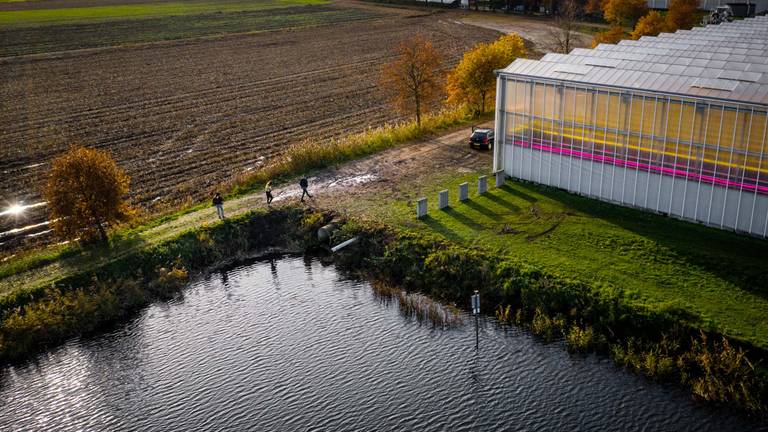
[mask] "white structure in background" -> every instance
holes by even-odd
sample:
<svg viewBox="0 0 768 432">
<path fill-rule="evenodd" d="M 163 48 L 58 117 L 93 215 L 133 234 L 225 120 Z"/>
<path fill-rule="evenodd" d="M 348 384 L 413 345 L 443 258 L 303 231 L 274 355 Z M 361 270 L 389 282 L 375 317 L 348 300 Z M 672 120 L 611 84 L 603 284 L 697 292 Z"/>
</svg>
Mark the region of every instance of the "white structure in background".
<svg viewBox="0 0 768 432">
<path fill-rule="evenodd" d="M 758 13 L 762 11 L 768 10 L 768 0 L 763 0 L 741 1 L 737 2 L 730 0 L 700 0 L 700 5 L 699 9 L 709 11 L 719 6 L 724 6 L 735 3 L 751 4 L 755 5 L 755 13 Z M 647 7 L 653 9 L 668 9 L 669 0 L 647 0 Z"/>
<path fill-rule="evenodd" d="M 586 196 L 764 237 L 768 234 L 768 114 L 768 17 L 762 17 L 621 42 L 617 45 L 603 44 L 594 49 L 575 49 L 568 55 L 548 54 L 540 60 L 519 59 L 498 73 L 494 170 L 504 170 L 509 176 L 562 188 Z"/>
</svg>

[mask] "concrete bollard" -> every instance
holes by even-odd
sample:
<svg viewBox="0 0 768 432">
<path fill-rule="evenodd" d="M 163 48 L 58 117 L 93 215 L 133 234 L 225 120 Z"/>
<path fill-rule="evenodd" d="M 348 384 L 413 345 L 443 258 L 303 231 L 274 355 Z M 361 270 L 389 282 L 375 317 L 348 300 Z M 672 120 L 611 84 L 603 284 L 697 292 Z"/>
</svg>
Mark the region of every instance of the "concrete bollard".
<svg viewBox="0 0 768 432">
<path fill-rule="evenodd" d="M 465 201 L 469 198 L 468 195 L 468 184 L 469 183 L 465 182 L 459 185 L 459 201 Z"/>
<path fill-rule="evenodd" d="M 448 190 L 443 190 L 438 193 L 438 208 L 441 209 L 448 207 L 449 203 L 449 201 Z"/>
<path fill-rule="evenodd" d="M 500 187 L 504 185 L 505 181 L 505 174 L 504 170 L 499 170 L 494 173 L 495 177 L 495 187 L 499 188 Z"/>
<path fill-rule="evenodd" d="M 488 191 L 487 190 L 487 176 L 480 176 L 478 179 L 478 194 L 483 194 Z"/>
<path fill-rule="evenodd" d="M 422 199 L 417 200 L 417 204 L 416 209 L 417 218 L 421 218 L 427 215 L 427 199 L 425 198 L 420 198 Z"/>
</svg>

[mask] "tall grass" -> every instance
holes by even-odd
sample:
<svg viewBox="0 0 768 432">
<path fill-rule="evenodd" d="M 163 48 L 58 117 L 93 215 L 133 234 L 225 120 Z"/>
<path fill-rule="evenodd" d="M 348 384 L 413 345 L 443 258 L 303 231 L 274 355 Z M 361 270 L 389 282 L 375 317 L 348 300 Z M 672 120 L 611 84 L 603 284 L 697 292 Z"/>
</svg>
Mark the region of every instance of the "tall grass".
<svg viewBox="0 0 768 432">
<path fill-rule="evenodd" d="M 374 297 L 384 304 L 389 305 L 395 302 L 402 316 L 408 319 L 413 319 L 421 323 L 431 323 L 433 327 L 445 329 L 454 328 L 464 324 L 460 310 L 453 306 L 449 305 L 444 305 L 433 300 L 428 297 L 418 293 L 408 293 L 401 289 L 389 284 L 379 281 L 375 281 L 372 286 Z"/>
<path fill-rule="evenodd" d="M 232 187 L 233 194 L 238 195 L 252 191 L 254 187 L 261 185 L 270 180 L 278 180 L 323 168 L 373 154 L 389 148 L 455 127 L 468 124 L 479 119 L 464 108 L 447 109 L 425 116 L 420 127 L 414 121 L 392 124 L 387 124 L 339 139 L 327 141 L 307 140 L 292 145 L 273 163 L 251 173 L 245 174 L 234 180 Z"/>
</svg>

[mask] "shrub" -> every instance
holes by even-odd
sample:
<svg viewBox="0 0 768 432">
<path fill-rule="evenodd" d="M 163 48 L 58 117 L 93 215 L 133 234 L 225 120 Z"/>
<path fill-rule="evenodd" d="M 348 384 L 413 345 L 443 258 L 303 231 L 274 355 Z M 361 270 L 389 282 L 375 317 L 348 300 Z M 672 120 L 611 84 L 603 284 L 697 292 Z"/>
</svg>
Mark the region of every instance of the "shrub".
<svg viewBox="0 0 768 432">
<path fill-rule="evenodd" d="M 705 333 L 701 332 L 700 336 L 693 340 L 691 349 L 678 358 L 677 365 L 681 372 L 681 381 L 690 385 L 695 396 L 708 401 L 725 402 L 743 406 L 754 410 L 765 409 L 760 396 L 765 390 L 765 386 L 759 379 L 754 367 L 742 349 L 733 347 L 725 337 L 717 342 L 711 343 Z"/>
<path fill-rule="evenodd" d="M 605 339 L 601 336 L 595 333 L 592 327 L 581 328 L 574 323 L 568 330 L 565 336 L 568 351 L 574 353 L 582 353 L 597 350 L 605 344 Z"/>
<path fill-rule="evenodd" d="M 553 340 L 561 336 L 566 324 L 565 319 L 562 315 L 558 315 L 551 319 L 541 308 L 536 308 L 530 329 L 533 334 L 548 342 Z"/>
</svg>

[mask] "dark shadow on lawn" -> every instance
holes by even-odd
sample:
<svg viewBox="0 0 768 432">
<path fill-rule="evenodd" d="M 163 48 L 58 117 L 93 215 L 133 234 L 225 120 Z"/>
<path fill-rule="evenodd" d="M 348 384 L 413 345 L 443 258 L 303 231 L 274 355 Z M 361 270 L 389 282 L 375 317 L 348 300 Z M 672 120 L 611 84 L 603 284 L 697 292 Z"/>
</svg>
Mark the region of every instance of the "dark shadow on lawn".
<svg viewBox="0 0 768 432">
<path fill-rule="evenodd" d="M 522 199 L 531 203 L 537 202 L 538 199 L 522 191 L 520 186 L 524 186 L 523 184 L 517 183 L 518 187 L 513 187 L 508 184 L 502 185 L 499 189 L 516 196 Z"/>
<path fill-rule="evenodd" d="M 72 257 L 59 260 L 61 266 L 74 273 L 89 272 L 94 269 L 133 253 L 143 250 L 146 246 L 145 240 L 138 234 L 134 233 L 126 237 L 117 236 L 109 240 L 111 245 L 107 246 L 97 242 L 84 245 L 82 251 L 77 255 Z"/>
<path fill-rule="evenodd" d="M 520 207 L 504 198 L 500 196 L 493 193 L 488 193 L 482 196 L 486 198 L 511 211 L 511 212 L 516 213 L 520 211 Z"/>
<path fill-rule="evenodd" d="M 451 207 L 448 207 L 442 210 L 445 214 L 455 219 L 460 223 L 475 231 L 483 229 L 483 225 L 480 224 L 474 221 L 470 218 Z"/>
<path fill-rule="evenodd" d="M 471 200 L 464 201 L 463 204 L 484 215 L 494 220 L 498 219 L 499 215 L 486 207 L 481 205 L 478 203 L 470 199 Z"/>
<path fill-rule="evenodd" d="M 730 282 L 744 290 L 768 299 L 768 266 L 765 266 L 765 257 L 768 257 L 768 241 L 644 211 L 608 203 L 576 195 L 563 190 L 529 183 L 516 183 L 516 189 L 527 189 L 589 216 L 603 220 L 652 241 L 669 250 L 688 264 Z"/>
<path fill-rule="evenodd" d="M 440 222 L 436 219 L 428 215 L 420 219 L 421 223 L 422 222 L 435 232 L 441 235 L 447 239 L 457 243 L 463 242 L 463 238 L 458 235 L 453 231 Z"/>
</svg>

